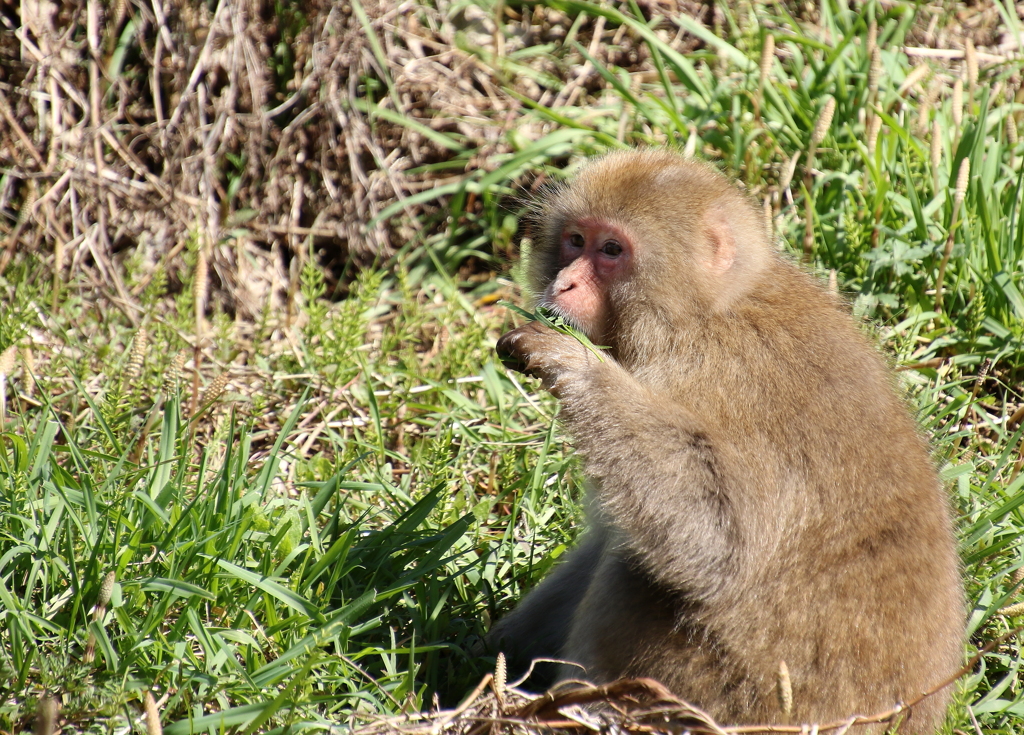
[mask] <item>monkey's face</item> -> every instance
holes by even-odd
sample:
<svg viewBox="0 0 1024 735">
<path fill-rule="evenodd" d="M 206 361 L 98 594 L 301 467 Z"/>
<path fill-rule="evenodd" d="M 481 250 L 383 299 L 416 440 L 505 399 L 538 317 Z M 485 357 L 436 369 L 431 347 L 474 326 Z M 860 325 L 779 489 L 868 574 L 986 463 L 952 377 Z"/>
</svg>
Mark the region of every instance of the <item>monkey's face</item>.
<svg viewBox="0 0 1024 735">
<path fill-rule="evenodd" d="M 540 303 L 579 327 L 596 343 L 610 347 L 618 360 L 628 354 L 649 355 L 653 344 L 674 342 L 690 325 L 699 325 L 711 314 L 723 312 L 749 291 L 771 256 L 761 212 L 725 178 L 706 165 L 683 161 L 675 154 L 653 151 L 638 153 L 614 153 L 587 164 L 572 182 L 549 189 L 533 215 L 531 238 L 537 245 L 530 255 L 531 280 Z"/>
<path fill-rule="evenodd" d="M 569 321 L 587 334 L 591 340 L 600 343 L 604 336 L 610 314 L 609 295 L 617 284 L 628 278 L 633 265 L 634 245 L 632 239 L 621 226 L 605 219 L 585 218 L 566 222 L 558 238 L 557 247 L 557 273 L 542 293 L 541 304 Z"/>
</svg>

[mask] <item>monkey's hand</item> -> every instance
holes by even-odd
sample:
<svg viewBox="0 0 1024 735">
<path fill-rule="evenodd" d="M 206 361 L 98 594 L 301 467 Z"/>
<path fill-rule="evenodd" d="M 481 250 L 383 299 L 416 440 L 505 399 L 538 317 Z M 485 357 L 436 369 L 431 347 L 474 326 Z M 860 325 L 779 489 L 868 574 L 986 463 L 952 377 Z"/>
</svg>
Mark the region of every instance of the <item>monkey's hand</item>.
<svg viewBox="0 0 1024 735">
<path fill-rule="evenodd" d="M 545 388 L 559 397 L 563 385 L 574 382 L 570 379 L 598 362 L 598 357 L 574 337 L 555 330 L 535 320 L 504 334 L 497 342 L 496 351 L 503 364 L 510 369 L 540 378 Z"/>
</svg>

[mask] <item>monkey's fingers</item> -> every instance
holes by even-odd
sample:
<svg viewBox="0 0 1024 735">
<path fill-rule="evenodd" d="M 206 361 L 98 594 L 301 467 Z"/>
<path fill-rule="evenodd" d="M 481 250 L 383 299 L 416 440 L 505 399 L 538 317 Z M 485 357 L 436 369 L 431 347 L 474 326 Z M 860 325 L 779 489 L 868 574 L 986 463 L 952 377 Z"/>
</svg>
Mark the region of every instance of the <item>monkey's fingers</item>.
<svg viewBox="0 0 1024 735">
<path fill-rule="evenodd" d="M 517 330 L 512 330 L 501 337 L 496 344 L 496 352 L 502 364 L 507 368 L 524 374 L 528 374 L 528 365 L 526 357 L 522 354 L 521 350 L 516 349 L 516 343 L 517 339 L 520 335 Z"/>
<path fill-rule="evenodd" d="M 502 365 L 506 368 L 526 375 L 530 374 L 526 363 L 521 360 L 516 356 L 500 357 Z"/>
<path fill-rule="evenodd" d="M 527 375 L 535 374 L 531 368 L 537 367 L 530 359 L 538 349 L 542 347 L 544 337 L 549 335 L 554 331 L 539 322 L 533 321 L 520 326 L 504 334 L 498 341 L 496 345 L 496 352 L 505 367 Z"/>
</svg>

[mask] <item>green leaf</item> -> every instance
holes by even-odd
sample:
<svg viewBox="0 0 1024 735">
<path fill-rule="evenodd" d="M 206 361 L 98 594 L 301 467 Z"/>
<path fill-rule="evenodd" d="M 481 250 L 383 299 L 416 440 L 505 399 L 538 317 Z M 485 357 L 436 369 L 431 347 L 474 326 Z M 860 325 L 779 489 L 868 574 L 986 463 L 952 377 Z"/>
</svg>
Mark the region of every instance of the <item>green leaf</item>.
<svg viewBox="0 0 1024 735">
<path fill-rule="evenodd" d="M 318 607 L 306 599 L 272 579 L 243 568 L 224 559 L 216 559 L 216 564 L 236 578 L 259 589 L 277 599 L 287 606 L 318 621 L 323 621 L 323 617 Z"/>
</svg>

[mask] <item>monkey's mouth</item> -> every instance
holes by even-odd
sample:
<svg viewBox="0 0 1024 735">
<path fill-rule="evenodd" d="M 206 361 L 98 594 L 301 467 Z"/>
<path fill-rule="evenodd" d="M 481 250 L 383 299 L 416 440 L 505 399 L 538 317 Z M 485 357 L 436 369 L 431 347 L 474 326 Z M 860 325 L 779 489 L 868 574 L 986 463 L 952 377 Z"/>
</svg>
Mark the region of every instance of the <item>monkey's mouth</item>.
<svg viewBox="0 0 1024 735">
<path fill-rule="evenodd" d="M 564 309 L 548 299 L 538 304 L 538 309 L 546 316 L 556 323 L 560 322 L 586 335 L 589 339 L 593 339 L 590 328 Z"/>
</svg>

